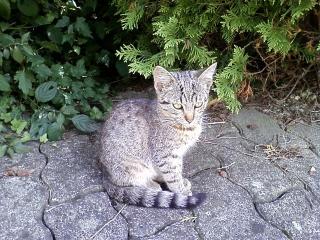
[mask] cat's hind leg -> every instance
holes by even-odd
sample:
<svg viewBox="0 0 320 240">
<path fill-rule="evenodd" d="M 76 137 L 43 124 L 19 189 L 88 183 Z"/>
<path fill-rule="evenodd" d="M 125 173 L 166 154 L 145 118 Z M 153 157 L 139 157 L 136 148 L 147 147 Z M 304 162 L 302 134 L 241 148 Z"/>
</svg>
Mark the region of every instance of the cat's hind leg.
<svg viewBox="0 0 320 240">
<path fill-rule="evenodd" d="M 114 182 L 118 183 L 118 185 L 127 186 L 131 186 L 144 187 L 155 190 L 161 190 L 160 184 L 155 180 L 157 175 L 157 173 L 153 167 L 140 161 L 136 161 L 133 160 L 125 162 L 122 166 L 118 166 L 117 171 L 117 177 L 113 179 L 113 183 Z M 120 181 L 123 184 L 119 184 Z"/>
</svg>

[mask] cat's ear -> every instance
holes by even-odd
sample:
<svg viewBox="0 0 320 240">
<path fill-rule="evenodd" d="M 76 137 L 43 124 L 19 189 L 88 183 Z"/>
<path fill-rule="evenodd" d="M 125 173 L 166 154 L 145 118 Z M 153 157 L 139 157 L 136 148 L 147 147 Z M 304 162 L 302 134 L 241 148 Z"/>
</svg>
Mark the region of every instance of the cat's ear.
<svg viewBox="0 0 320 240">
<path fill-rule="evenodd" d="M 205 84 L 206 87 L 209 91 L 213 82 L 213 78 L 216 72 L 217 64 L 218 63 L 214 63 L 202 72 L 198 78 L 198 80 L 201 84 Z"/>
<path fill-rule="evenodd" d="M 171 87 L 175 80 L 171 73 L 164 68 L 160 66 L 156 66 L 153 72 L 154 84 L 155 89 L 157 93 L 161 93 L 165 91 Z"/>
</svg>

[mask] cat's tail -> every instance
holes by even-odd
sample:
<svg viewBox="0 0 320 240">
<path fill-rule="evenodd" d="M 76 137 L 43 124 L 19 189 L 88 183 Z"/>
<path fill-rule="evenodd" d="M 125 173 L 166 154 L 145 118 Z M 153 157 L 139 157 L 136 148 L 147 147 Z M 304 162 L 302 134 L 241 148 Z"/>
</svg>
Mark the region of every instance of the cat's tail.
<svg viewBox="0 0 320 240">
<path fill-rule="evenodd" d="M 200 205 L 204 201 L 206 197 L 205 193 L 198 193 L 191 196 L 187 196 L 179 193 L 175 193 L 167 191 L 156 190 L 144 187 L 138 187 L 134 186 L 128 187 L 122 187 L 115 185 L 108 181 L 104 181 L 104 186 L 106 190 L 110 197 L 120 202 L 128 204 L 146 207 L 163 208 L 187 208 L 191 209 L 196 207 Z"/>
</svg>

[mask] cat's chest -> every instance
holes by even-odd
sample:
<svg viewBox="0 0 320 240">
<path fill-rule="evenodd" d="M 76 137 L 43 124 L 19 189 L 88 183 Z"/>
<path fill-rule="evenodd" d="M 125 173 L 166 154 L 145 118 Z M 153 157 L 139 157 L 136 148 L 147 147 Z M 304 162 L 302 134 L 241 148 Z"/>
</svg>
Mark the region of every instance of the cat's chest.
<svg viewBox="0 0 320 240">
<path fill-rule="evenodd" d="M 177 135 L 176 147 L 173 150 L 174 154 L 181 156 L 183 156 L 189 148 L 193 146 L 195 144 L 199 137 L 202 131 L 201 126 L 197 126 L 194 130 L 190 131 L 180 131 Z"/>
</svg>

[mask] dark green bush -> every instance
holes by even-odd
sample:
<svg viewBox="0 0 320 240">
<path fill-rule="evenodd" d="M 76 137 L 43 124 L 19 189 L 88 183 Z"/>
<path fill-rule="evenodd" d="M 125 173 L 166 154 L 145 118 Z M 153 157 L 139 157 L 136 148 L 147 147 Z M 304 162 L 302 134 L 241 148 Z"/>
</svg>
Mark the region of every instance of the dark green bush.
<svg viewBox="0 0 320 240">
<path fill-rule="evenodd" d="M 60 138 L 66 126 L 71 123 L 80 130 L 87 132 L 94 131 L 93 120 L 99 120 L 103 118 L 103 113 L 109 110 L 111 106 L 111 102 L 108 96 L 109 90 L 108 79 L 113 81 L 111 72 L 117 68 L 123 76 L 127 74 L 127 69 L 114 56 L 115 49 L 121 41 L 120 25 L 113 16 L 114 10 L 109 4 L 99 3 L 95 0 L 85 1 L 69 1 L 17 0 L 13 1 L 5 0 L 0 0 L 0 98 L 0 157 L 7 153 L 11 155 L 15 152 L 21 152 L 26 150 L 23 143 L 32 139 L 39 139 L 44 142 L 48 140 L 56 140 Z"/>
</svg>

